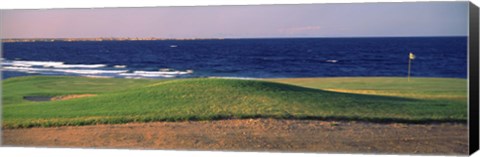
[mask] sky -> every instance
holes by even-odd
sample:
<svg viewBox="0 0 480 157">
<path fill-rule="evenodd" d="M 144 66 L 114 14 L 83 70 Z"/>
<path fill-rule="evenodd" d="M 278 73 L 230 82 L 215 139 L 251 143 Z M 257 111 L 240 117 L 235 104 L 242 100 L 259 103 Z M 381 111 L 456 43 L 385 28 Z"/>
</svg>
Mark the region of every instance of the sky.
<svg viewBox="0 0 480 157">
<path fill-rule="evenodd" d="M 124 8 L 65 9 L 10 10 L 0 10 L 0 38 L 83 38 L 106 37 L 137 37 L 142 38 L 146 37 L 167 38 L 253 38 L 318 37 L 380 37 L 403 36 L 467 36 L 468 20 L 468 2 L 421 2 L 391 3 L 314 4 L 282 5 L 232 6 L 166 7 Z"/>
</svg>

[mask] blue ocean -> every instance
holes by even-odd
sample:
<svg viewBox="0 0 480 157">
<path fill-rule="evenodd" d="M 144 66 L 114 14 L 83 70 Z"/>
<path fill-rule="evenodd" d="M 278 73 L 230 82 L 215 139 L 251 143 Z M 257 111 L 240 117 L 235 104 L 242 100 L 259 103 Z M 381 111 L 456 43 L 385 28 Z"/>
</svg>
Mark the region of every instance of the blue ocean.
<svg viewBox="0 0 480 157">
<path fill-rule="evenodd" d="M 2 66 L 3 78 L 31 75 L 64 75 L 94 77 L 134 78 L 154 78 L 159 79 L 168 78 L 213 77 L 265 78 L 322 77 L 357 76 L 392 76 L 403 77 L 407 76 L 409 51 L 414 53 L 416 57 L 411 63 L 411 76 L 416 77 L 442 77 L 467 78 L 467 37 L 399 37 L 397 38 L 292 38 L 270 39 L 176 40 L 135 41 L 81 41 L 69 42 L 65 41 L 43 42 L 19 42 L 3 43 L 3 51 Z"/>
</svg>

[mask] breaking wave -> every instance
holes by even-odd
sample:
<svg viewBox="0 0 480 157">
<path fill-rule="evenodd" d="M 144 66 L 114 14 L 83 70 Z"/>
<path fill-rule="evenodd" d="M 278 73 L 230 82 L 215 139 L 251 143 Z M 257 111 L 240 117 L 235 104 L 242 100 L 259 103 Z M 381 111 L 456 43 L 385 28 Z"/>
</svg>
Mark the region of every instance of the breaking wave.
<svg viewBox="0 0 480 157">
<path fill-rule="evenodd" d="M 3 71 L 11 71 L 31 74 L 50 75 L 68 75 L 89 77 L 102 78 L 132 78 L 136 79 L 143 78 L 174 78 L 183 75 L 192 74 L 193 70 L 180 71 L 166 68 L 159 69 L 158 71 L 145 71 L 141 70 L 135 71 L 126 69 L 127 65 L 113 65 L 109 67 L 105 64 L 65 64 L 64 62 L 48 61 L 11 61 L 2 59 L 2 63 L 1 63 Z"/>
</svg>

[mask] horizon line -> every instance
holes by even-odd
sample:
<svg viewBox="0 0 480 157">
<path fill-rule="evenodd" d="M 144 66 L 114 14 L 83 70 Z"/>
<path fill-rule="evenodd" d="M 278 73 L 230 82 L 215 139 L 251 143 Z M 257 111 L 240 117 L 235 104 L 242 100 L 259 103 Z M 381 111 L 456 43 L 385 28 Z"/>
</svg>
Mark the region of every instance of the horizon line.
<svg viewBox="0 0 480 157">
<path fill-rule="evenodd" d="M 425 37 L 468 37 L 468 35 L 441 35 L 437 36 L 336 36 L 332 36 L 304 37 L 300 36 L 292 37 L 198 37 L 180 38 L 176 38 L 154 37 L 38 37 L 28 38 L 30 37 L 24 38 L 0 38 L 0 40 L 4 41 L 13 40 L 96 40 L 151 40 L 195 40 L 218 39 L 286 39 L 319 38 L 407 38 L 416 37 L 420 38 Z"/>
</svg>

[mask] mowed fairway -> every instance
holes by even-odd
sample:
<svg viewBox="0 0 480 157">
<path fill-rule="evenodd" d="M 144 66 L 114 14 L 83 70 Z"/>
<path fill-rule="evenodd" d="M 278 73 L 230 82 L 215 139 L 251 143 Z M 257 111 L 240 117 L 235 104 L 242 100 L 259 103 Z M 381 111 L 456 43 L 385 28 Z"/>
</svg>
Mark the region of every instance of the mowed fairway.
<svg viewBox="0 0 480 157">
<path fill-rule="evenodd" d="M 249 118 L 322 119 L 353 120 L 384 122 L 407 122 L 411 123 L 436 122 L 467 122 L 467 108 L 466 93 L 467 81 L 463 79 L 421 78 L 414 78 L 408 83 L 405 78 L 371 78 L 365 77 L 353 78 L 312 78 L 290 79 L 248 80 L 198 78 L 194 79 L 154 80 L 111 79 L 100 78 L 66 77 L 32 76 L 26 77 L 11 78 L 3 81 L 3 128 L 12 128 L 89 125 L 96 124 L 116 124 L 132 122 L 199 120 L 210 120 L 236 118 Z M 59 96 L 73 94 L 95 94 L 95 96 L 66 100 L 43 102 L 35 102 L 23 100 L 23 96 Z"/>
</svg>

